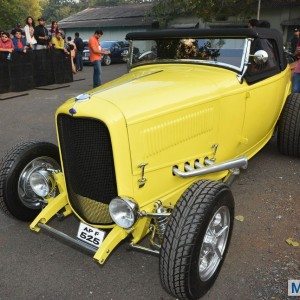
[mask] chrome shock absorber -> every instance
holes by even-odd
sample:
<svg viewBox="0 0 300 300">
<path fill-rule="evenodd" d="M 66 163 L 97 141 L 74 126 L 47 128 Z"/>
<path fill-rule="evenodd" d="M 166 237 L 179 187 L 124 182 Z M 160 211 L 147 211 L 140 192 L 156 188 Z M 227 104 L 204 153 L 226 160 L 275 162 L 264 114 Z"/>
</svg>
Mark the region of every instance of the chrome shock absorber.
<svg viewBox="0 0 300 300">
<path fill-rule="evenodd" d="M 168 220 L 168 217 L 165 216 L 155 217 L 154 219 L 156 230 L 156 232 L 160 242 L 162 242 L 163 238 L 166 228 Z M 156 213 L 167 213 L 166 207 L 165 209 L 160 201 L 157 201 L 155 205 L 156 207 Z"/>
</svg>

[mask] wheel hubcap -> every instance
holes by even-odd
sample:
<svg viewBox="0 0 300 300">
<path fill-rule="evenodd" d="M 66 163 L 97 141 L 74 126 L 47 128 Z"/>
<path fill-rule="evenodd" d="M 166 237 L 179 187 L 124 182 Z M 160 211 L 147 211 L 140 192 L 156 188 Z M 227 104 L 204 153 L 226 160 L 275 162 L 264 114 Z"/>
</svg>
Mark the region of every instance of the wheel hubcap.
<svg viewBox="0 0 300 300">
<path fill-rule="evenodd" d="M 40 157 L 35 159 L 28 163 L 22 171 L 19 178 L 18 183 L 18 194 L 21 201 L 25 206 L 31 209 L 40 209 L 43 202 L 42 198 L 38 197 L 31 188 L 29 181 L 30 175 L 34 172 L 40 170 L 52 169 L 56 170 L 60 170 L 59 164 L 53 159 L 49 157 Z"/>
<path fill-rule="evenodd" d="M 104 58 L 105 64 L 109 65 L 107 64 L 110 64 L 111 60 L 109 56 L 107 56 Z"/>
<path fill-rule="evenodd" d="M 205 234 L 204 237 L 199 256 L 199 274 L 202 281 L 206 281 L 210 279 L 213 275 L 217 269 L 222 259 L 226 246 L 228 238 L 230 227 L 230 213 L 228 207 L 222 206 L 216 211 L 214 215 L 210 221 Z"/>
</svg>

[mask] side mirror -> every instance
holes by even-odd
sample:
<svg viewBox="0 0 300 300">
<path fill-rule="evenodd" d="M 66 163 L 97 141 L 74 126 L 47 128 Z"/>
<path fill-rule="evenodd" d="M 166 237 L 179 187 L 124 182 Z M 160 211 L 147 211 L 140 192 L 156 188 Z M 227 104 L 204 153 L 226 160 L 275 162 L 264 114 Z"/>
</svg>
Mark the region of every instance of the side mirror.
<svg viewBox="0 0 300 300">
<path fill-rule="evenodd" d="M 288 63 L 290 64 L 296 61 L 297 59 L 293 54 L 286 50 L 284 50 L 284 53 Z"/>
<path fill-rule="evenodd" d="M 254 55 L 249 55 L 252 56 L 255 63 L 259 65 L 261 65 L 267 62 L 268 60 L 268 53 L 264 50 L 259 50 L 255 52 Z"/>
</svg>

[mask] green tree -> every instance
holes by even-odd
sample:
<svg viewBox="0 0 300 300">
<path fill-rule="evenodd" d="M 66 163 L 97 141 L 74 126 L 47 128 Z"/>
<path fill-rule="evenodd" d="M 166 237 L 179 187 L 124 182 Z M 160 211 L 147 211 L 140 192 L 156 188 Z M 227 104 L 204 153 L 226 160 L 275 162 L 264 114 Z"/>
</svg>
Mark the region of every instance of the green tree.
<svg viewBox="0 0 300 300">
<path fill-rule="evenodd" d="M 19 19 L 20 12 L 18 8 L 18 0 L 1 0 L 1 9 L 3 13 L 0 14 L 0 29 L 5 30 L 7 30 L 13 27 L 18 19 Z"/>
<path fill-rule="evenodd" d="M 40 0 L 0 0 L 1 13 L 0 16 L 0 29 L 5 30 L 9 30 L 15 26 L 18 21 L 23 25 L 25 25 L 25 21 L 26 17 L 30 15 L 34 18 L 36 18 L 40 15 L 41 11 Z"/>
<path fill-rule="evenodd" d="M 21 20 L 25 20 L 26 17 L 30 16 L 35 20 L 37 20 L 41 15 L 41 10 L 42 10 L 40 1 L 38 0 L 22 0 L 23 4 L 22 4 L 24 11 L 25 9 L 24 18 Z M 23 23 L 24 21 L 20 22 Z"/>
<path fill-rule="evenodd" d="M 43 0 L 42 5 L 43 13 L 43 17 L 47 20 L 47 24 L 54 20 L 58 21 L 71 15 L 74 14 L 83 9 L 86 8 L 84 4 L 84 3 L 79 2 L 72 0 Z"/>
<path fill-rule="evenodd" d="M 88 1 L 88 5 L 89 7 L 104 6 L 112 6 L 120 4 L 121 4 L 125 1 L 119 0 L 90 0 Z"/>
<path fill-rule="evenodd" d="M 192 15 L 201 18 L 204 22 L 215 20 L 224 20 L 230 16 L 238 16 L 242 18 L 248 18 L 254 15 L 257 10 L 258 0 L 153 0 L 154 7 L 150 15 L 158 19 L 163 24 L 167 25 L 169 21 L 179 16 L 188 16 Z M 291 6 L 299 0 L 276 0 L 277 4 L 283 3 Z M 270 2 L 269 0 L 261 0 L 261 6 L 267 7 Z"/>
<path fill-rule="evenodd" d="M 220 1 L 214 0 L 153 0 L 154 6 L 151 15 L 155 17 L 159 20 L 166 24 L 171 20 L 176 17 L 181 16 L 186 16 L 193 15 L 203 19 L 204 21 L 219 20 L 225 19 L 229 16 L 233 15 L 249 16 L 253 14 L 254 8 L 254 2 L 257 2 L 257 0 L 247 0 L 243 1 L 237 0 L 222 0 Z"/>
<path fill-rule="evenodd" d="M 42 3 L 43 14 L 47 19 L 49 23 L 52 19 L 58 21 L 89 7 L 104 6 L 110 6 L 123 4 L 142 3 L 153 3 L 154 6 L 150 14 L 162 24 L 166 24 L 175 17 L 192 15 L 200 18 L 205 22 L 213 20 L 223 20 L 232 15 L 248 18 L 256 13 L 258 0 L 78 0 L 40 0 Z M 300 0 L 276 0 L 277 2 L 288 3 L 292 4 Z M 0 0 L 6 2 L 20 2 L 20 0 Z M 269 1 L 265 0 L 261 0 L 263 5 L 267 5 Z"/>
</svg>

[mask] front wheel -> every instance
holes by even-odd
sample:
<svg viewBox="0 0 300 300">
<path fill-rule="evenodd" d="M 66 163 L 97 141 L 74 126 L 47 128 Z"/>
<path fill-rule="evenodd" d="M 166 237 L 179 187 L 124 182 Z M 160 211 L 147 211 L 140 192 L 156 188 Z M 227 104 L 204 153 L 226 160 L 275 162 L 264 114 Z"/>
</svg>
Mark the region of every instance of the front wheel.
<svg viewBox="0 0 300 300">
<path fill-rule="evenodd" d="M 109 66 L 111 63 L 111 57 L 108 55 L 104 55 L 102 60 L 102 64 L 105 66 Z"/>
<path fill-rule="evenodd" d="M 186 190 L 176 205 L 167 226 L 161 248 L 159 264 L 161 282 L 164 288 L 172 295 L 180 299 L 197 299 L 206 293 L 214 283 L 217 277 L 227 252 L 233 226 L 234 210 L 234 200 L 231 192 L 228 186 L 223 183 L 208 181 L 199 181 Z"/>
<path fill-rule="evenodd" d="M 42 207 L 43 199 L 38 197 L 33 191 L 30 185 L 30 175 L 35 171 L 42 169 L 49 169 L 60 170 L 60 163 L 58 147 L 52 143 L 31 141 L 32 142 L 25 142 L 15 146 L 4 156 L 0 162 L 0 209 L 5 213 L 23 221 L 32 221 L 40 211 Z"/>
</svg>

